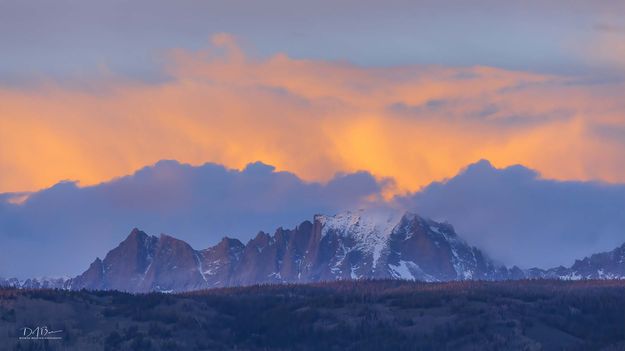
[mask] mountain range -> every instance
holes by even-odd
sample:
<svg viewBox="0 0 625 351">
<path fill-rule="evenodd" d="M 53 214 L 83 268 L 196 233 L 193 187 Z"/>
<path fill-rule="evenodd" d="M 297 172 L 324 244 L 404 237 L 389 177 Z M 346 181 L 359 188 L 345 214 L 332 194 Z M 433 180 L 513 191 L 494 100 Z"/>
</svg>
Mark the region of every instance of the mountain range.
<svg viewBox="0 0 625 351">
<path fill-rule="evenodd" d="M 295 283 L 359 279 L 402 279 L 432 282 L 458 280 L 500 280 L 545 278 L 554 279 L 625 279 L 625 244 L 609 252 L 595 254 L 577 261 L 570 267 L 562 266 L 550 269 L 507 267 L 494 262 L 478 249 L 469 245 L 457 235 L 450 224 L 436 222 L 413 213 L 377 213 L 361 210 L 344 212 L 333 216 L 317 215 L 310 221 L 305 221 L 292 229 L 278 228 L 273 235 L 261 231 L 246 244 L 236 239 L 225 237 L 216 245 L 203 250 L 195 250 L 185 242 L 168 235 L 152 236 L 134 228 L 128 237 L 102 259 L 96 258 L 86 271 L 73 278 L 9 280 L 0 280 L 0 285 L 24 288 L 57 288 L 75 290 L 118 290 L 138 293 L 154 291 L 165 292 L 178 292 L 210 288 L 262 284 Z"/>
</svg>

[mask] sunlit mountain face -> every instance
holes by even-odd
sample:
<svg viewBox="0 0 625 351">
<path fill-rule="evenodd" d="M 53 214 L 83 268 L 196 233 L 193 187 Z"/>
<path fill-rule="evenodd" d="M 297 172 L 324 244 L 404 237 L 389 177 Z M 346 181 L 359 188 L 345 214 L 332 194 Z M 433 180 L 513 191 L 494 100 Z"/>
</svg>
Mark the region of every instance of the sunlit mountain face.
<svg viewBox="0 0 625 351">
<path fill-rule="evenodd" d="M 625 272 L 625 2 L 568 0 L 509 2 L 487 0 L 295 1 L 72 1 L 0 0 L 0 344 L 15 349 L 119 350 L 182 349 L 376 349 L 499 349 L 503 350 L 624 349 L 615 328 L 621 320 L 604 305 L 619 306 Z M 274 325 L 295 325 L 317 333 L 308 339 L 296 329 L 282 338 L 269 337 Z M 227 299 L 203 305 L 189 296 L 210 299 L 233 293 Z M 272 308 L 280 298 L 299 300 L 282 310 Z M 202 309 L 202 318 L 180 312 L 190 306 Z M 602 335 L 579 325 L 597 325 Z M 274 318 L 250 320 L 246 313 Z M 145 293 L 145 306 L 132 299 Z M 147 306 L 157 312 L 138 317 Z M 328 304 L 327 295 L 343 296 Z"/>
</svg>

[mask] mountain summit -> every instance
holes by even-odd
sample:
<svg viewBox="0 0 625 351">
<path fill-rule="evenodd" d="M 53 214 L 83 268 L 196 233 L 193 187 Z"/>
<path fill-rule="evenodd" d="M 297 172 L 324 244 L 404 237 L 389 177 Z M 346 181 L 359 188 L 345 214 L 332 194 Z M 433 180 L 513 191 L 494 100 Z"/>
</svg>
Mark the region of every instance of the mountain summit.
<svg viewBox="0 0 625 351">
<path fill-rule="evenodd" d="M 272 283 L 303 283 L 323 281 L 361 279 L 401 279 L 431 282 L 457 280 L 492 280 L 536 278 L 573 279 L 625 279 L 625 244 L 611 252 L 596 254 L 578 261 L 570 268 L 560 267 L 546 270 L 536 269 L 522 270 L 516 267 L 508 268 L 496 264 L 476 248 L 469 245 L 457 235 L 450 224 L 437 222 L 412 213 L 380 212 L 360 210 L 340 213 L 332 216 L 315 215 L 312 221 L 305 221 L 292 229 L 279 228 L 271 235 L 261 231 L 246 244 L 236 239 L 224 238 L 215 246 L 202 250 L 195 250 L 185 242 L 167 235 L 151 236 L 135 228 L 126 239 L 107 254 L 103 260 L 97 258 L 84 273 L 72 279 L 52 282 L 28 282 L 28 286 L 45 286 L 69 289 L 116 290 L 132 292 L 177 292 L 210 288 Z M 10 279 L 4 285 L 23 285 Z"/>
<path fill-rule="evenodd" d="M 306 220 L 293 229 L 278 228 L 273 235 L 260 232 L 245 245 L 236 239 L 225 238 L 212 248 L 196 251 L 184 242 L 166 235 L 150 236 L 135 228 L 120 245 L 108 253 L 103 260 L 96 259 L 85 272 L 72 280 L 71 289 L 111 289 L 134 292 L 161 291 L 184 291 L 205 288 L 270 283 L 297 283 L 347 279 L 388 278 L 434 281 L 473 279 L 499 279 L 498 268 L 476 248 L 471 247 L 458 237 L 450 225 L 429 220 L 412 213 L 379 213 L 361 210 L 341 213 L 333 216 L 316 215 L 312 222 Z"/>
</svg>

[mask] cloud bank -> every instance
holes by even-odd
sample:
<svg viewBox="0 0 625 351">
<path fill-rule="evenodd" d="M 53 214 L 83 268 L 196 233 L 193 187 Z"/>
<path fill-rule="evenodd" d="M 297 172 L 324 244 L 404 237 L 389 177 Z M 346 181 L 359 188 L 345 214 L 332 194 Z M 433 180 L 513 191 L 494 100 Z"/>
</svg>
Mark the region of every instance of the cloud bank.
<svg viewBox="0 0 625 351">
<path fill-rule="evenodd" d="M 0 87 L 0 192 L 31 191 L 48 187 L 63 179 L 76 179 L 84 185 L 96 184 L 166 158 L 197 165 L 210 161 L 238 170 L 259 159 L 308 181 L 327 181 L 338 172 L 366 170 L 378 178 L 394 177 L 397 187 L 391 193 L 415 191 L 433 181 L 452 177 L 461 167 L 483 157 L 499 167 L 520 163 L 538 171 L 545 177 L 563 180 L 625 181 L 625 103 L 623 82 L 599 82 L 484 67 L 450 67 L 419 65 L 388 67 L 364 67 L 345 62 L 295 59 L 283 54 L 261 59 L 248 56 L 230 35 L 215 35 L 209 48 L 201 51 L 173 50 L 166 71 L 170 79 L 153 85 L 109 74 L 98 81 L 89 80 L 63 84 L 51 82 L 24 88 Z"/>
<path fill-rule="evenodd" d="M 351 208 L 365 202 L 375 201 L 386 182 L 379 182 L 366 172 L 336 175 L 328 183 L 306 183 L 291 173 L 275 171 L 274 167 L 258 162 L 247 165 L 242 171 L 232 170 L 210 163 L 195 167 L 173 161 L 162 161 L 152 166 L 143 168 L 131 175 L 94 186 L 80 187 L 74 182 L 61 182 L 52 187 L 32 194 L 23 202 L 16 204 L 12 194 L 0 194 L 0 276 L 29 276 L 79 274 L 96 256 L 100 257 L 126 237 L 132 228 L 138 227 L 152 234 L 167 233 L 182 238 L 198 249 L 215 244 L 226 234 L 244 240 L 253 237 L 259 230 L 272 231 L 279 226 L 292 227 L 316 213 L 333 213 L 345 208 Z"/>
<path fill-rule="evenodd" d="M 527 269 L 533 266 L 548 267 L 572 264 L 574 260 L 596 252 L 608 251 L 625 242 L 625 184 L 614 185 L 592 182 L 560 181 L 542 179 L 537 172 L 519 165 L 496 170 L 488 161 L 481 161 L 469 166 L 457 176 L 442 182 L 435 182 L 414 194 L 396 199 L 405 206 L 434 219 L 450 222 L 465 239 L 489 253 L 493 258 L 510 265 L 516 264 Z"/>
<path fill-rule="evenodd" d="M 80 273 L 97 256 L 102 256 L 124 238 L 133 227 L 139 227 L 151 234 L 166 233 L 182 238 L 198 249 L 215 244 L 224 234 L 246 241 L 260 230 L 272 232 L 277 226 L 292 227 L 318 213 L 332 214 L 342 210 L 363 207 L 380 207 L 410 210 L 435 219 L 452 223 L 460 235 L 501 262 L 510 265 L 550 267 L 561 264 L 570 264 L 572 260 L 589 254 L 614 248 L 625 240 L 625 185 L 547 180 L 540 178 L 536 172 L 522 166 L 496 169 L 487 160 L 473 164 L 451 179 L 433 183 L 418 192 L 386 200 L 382 197 L 386 188 L 394 186 L 391 180 L 378 181 L 368 172 L 338 174 L 326 183 L 305 182 L 292 173 L 276 171 L 273 167 L 259 162 L 247 165 L 241 172 L 211 163 L 195 166 L 172 161 L 162 161 L 152 166 L 143 168 L 133 174 L 94 186 L 80 187 L 74 182 L 61 182 L 50 188 L 30 194 L 0 194 L 0 275 L 25 277 Z"/>
</svg>

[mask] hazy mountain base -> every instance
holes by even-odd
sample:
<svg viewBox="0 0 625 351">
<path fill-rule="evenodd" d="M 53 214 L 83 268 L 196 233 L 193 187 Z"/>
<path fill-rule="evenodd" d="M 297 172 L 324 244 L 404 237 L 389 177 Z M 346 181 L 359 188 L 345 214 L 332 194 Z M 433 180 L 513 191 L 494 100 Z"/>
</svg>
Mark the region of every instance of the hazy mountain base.
<svg viewBox="0 0 625 351">
<path fill-rule="evenodd" d="M 279 285 L 216 289 L 176 295 L 155 293 L 138 295 L 110 291 L 104 292 L 0 289 L 0 348 L 10 350 L 213 350 L 226 349 L 253 350 L 596 350 L 625 350 L 625 281 L 583 281 L 571 282 L 540 280 L 530 281 L 425 283 L 383 280 L 321 283 L 304 285 Z M 62 329 L 61 340 L 18 340 L 23 328 L 46 325 L 49 330 Z"/>
</svg>

